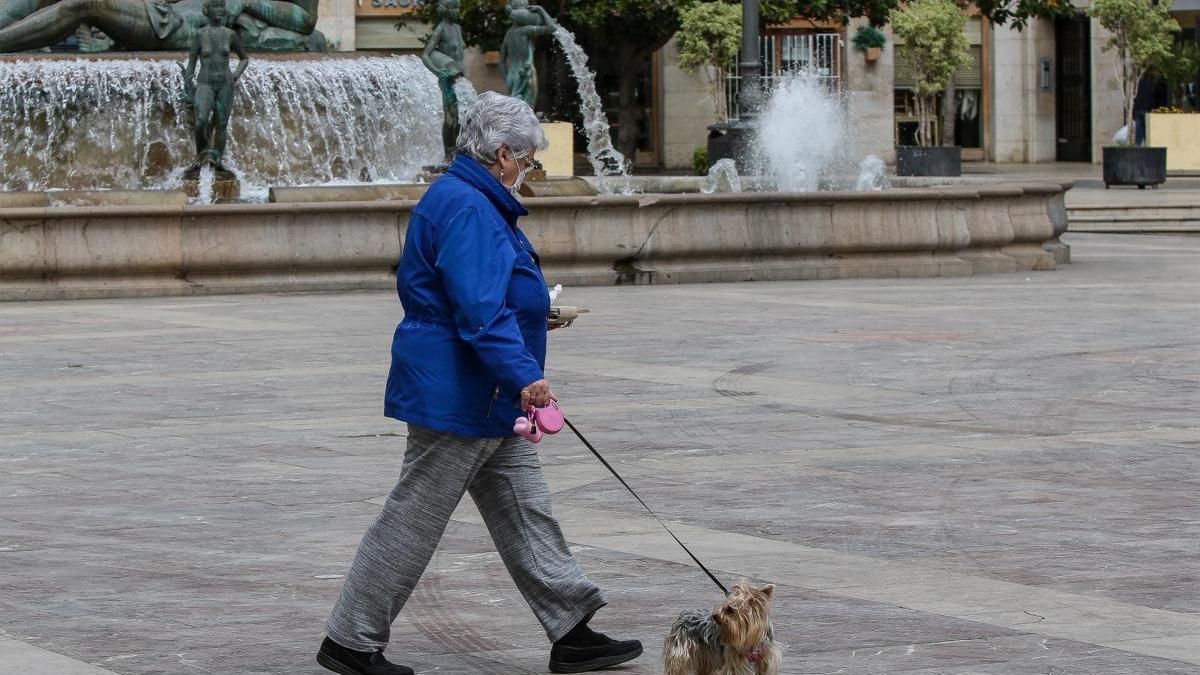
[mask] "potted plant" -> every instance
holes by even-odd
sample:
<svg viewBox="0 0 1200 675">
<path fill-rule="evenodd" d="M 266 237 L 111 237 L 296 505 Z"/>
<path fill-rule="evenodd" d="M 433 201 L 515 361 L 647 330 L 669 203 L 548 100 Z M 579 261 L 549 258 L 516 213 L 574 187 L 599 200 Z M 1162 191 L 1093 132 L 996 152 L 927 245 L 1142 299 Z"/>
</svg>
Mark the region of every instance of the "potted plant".
<svg viewBox="0 0 1200 675">
<path fill-rule="evenodd" d="M 897 148 L 897 174 L 904 176 L 957 176 L 961 174 L 961 148 L 956 146 L 936 146 L 935 120 L 938 114 L 937 99 L 947 88 L 956 70 L 970 62 L 969 42 L 964 32 L 967 16 L 954 0 L 913 0 L 902 8 L 893 9 L 888 16 L 897 42 L 904 41 L 904 52 L 914 76 L 914 91 L 918 121 L 917 146 L 901 146 Z"/>
<path fill-rule="evenodd" d="M 1170 57 L 1175 32 L 1180 30 L 1178 23 L 1170 16 L 1171 0 L 1097 0 L 1088 11 L 1111 35 L 1103 50 L 1117 52 L 1114 64 L 1124 100 L 1125 110 L 1126 144 L 1103 147 L 1103 173 L 1106 188 L 1112 185 L 1136 185 L 1140 188 L 1160 184 L 1166 180 L 1166 148 L 1134 146 L 1134 102 L 1140 81 L 1154 64 Z"/>
<path fill-rule="evenodd" d="M 855 48 L 865 53 L 865 59 L 869 62 L 874 62 L 878 60 L 881 54 L 881 49 L 886 43 L 886 37 L 883 32 L 868 24 L 863 24 L 857 29 L 852 39 L 852 43 Z"/>
</svg>

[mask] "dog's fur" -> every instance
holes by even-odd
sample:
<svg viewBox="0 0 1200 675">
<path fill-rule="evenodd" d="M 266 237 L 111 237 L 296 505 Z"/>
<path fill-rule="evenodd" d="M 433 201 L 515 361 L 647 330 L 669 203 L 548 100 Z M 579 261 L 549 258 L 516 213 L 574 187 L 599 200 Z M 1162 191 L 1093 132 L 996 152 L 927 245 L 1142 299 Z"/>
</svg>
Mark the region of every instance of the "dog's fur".
<svg viewBox="0 0 1200 675">
<path fill-rule="evenodd" d="M 774 640 L 769 613 L 769 603 L 776 588 L 771 584 L 756 588 L 743 579 L 733 586 L 728 597 L 711 612 L 696 610 L 684 611 L 674 623 L 664 643 L 663 660 L 665 675 L 778 675 L 782 649 Z"/>
</svg>

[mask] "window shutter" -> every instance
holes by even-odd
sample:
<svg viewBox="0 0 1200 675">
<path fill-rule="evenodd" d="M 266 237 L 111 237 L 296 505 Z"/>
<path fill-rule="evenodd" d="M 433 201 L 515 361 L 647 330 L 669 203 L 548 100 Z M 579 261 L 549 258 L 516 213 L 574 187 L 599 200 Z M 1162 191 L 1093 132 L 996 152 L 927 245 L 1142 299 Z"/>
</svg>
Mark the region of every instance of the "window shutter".
<svg viewBox="0 0 1200 675">
<path fill-rule="evenodd" d="M 968 49 L 971 56 L 970 62 L 959 67 L 953 78 L 955 86 L 961 89 L 982 89 L 983 81 L 982 60 L 982 47 L 978 45 L 973 45 Z"/>
<path fill-rule="evenodd" d="M 983 80 L 982 59 L 982 47 L 978 45 L 973 45 L 968 49 L 971 56 L 970 62 L 959 67 L 953 77 L 955 87 L 963 89 L 982 89 Z M 910 59 L 908 58 L 907 49 L 904 45 L 896 45 L 895 50 L 894 77 L 894 88 L 899 89 L 913 89 L 915 84 L 915 77 Z"/>
<path fill-rule="evenodd" d="M 914 89 L 915 80 L 910 60 L 908 56 L 907 48 L 903 45 L 896 45 L 894 49 L 894 87 L 897 89 Z"/>
</svg>

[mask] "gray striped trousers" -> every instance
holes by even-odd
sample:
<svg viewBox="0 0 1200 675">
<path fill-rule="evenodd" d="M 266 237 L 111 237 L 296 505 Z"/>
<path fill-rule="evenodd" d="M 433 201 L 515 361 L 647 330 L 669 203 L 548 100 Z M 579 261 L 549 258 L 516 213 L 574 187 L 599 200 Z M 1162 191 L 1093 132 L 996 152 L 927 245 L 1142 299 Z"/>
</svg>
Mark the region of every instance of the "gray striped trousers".
<svg viewBox="0 0 1200 675">
<path fill-rule="evenodd" d="M 550 496 L 534 444 L 520 437 L 474 438 L 408 425 L 407 449 L 399 479 L 379 515 L 367 529 L 325 628 L 328 636 L 342 646 L 359 651 L 373 651 L 387 646 L 391 626 L 430 561 L 453 512 L 465 492 L 471 493 L 509 573 L 553 643 L 606 603 L 602 590 L 588 579 L 570 553 L 559 526 L 551 512 Z"/>
</svg>

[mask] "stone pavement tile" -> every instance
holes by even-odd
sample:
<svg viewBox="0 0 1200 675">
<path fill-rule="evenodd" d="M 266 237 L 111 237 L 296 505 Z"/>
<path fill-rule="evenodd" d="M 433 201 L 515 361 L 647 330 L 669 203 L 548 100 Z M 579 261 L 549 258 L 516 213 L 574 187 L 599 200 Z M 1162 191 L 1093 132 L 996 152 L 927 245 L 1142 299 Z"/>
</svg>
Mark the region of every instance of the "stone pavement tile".
<svg viewBox="0 0 1200 675">
<path fill-rule="evenodd" d="M 1096 648 L 1091 645 L 1031 635 L 1016 635 L 933 642 L 921 642 L 876 648 L 856 649 L 802 655 L 800 666 L 787 672 L 808 675 L 827 675 L 835 673 L 852 673 L 856 675 L 885 675 L 889 673 L 903 673 L 917 675 L 1024 675 L 1031 673 L 1120 673 L 1154 675 L 1194 675 L 1198 670 L 1169 660 L 1133 656 L 1115 649 Z"/>
<path fill-rule="evenodd" d="M 1200 652 L 1200 634 L 1187 636 L 1155 638 L 1132 640 L 1115 640 L 1108 644 L 1113 647 L 1120 650 L 1146 654 L 1154 654 L 1166 659 L 1174 659 L 1180 661 L 1196 662 L 1197 656 Z"/>
<path fill-rule="evenodd" d="M 552 335 L 550 374 L 569 414 L 681 535 L 725 577 L 759 576 L 782 584 L 775 619 L 790 649 L 784 672 L 1200 673 L 1195 647 L 1196 489 L 1200 396 L 1198 239 L 1068 235 L 1077 262 L 1056 272 L 971 278 L 569 289 L 564 299 L 593 309 L 577 326 Z M 311 656 L 357 542 L 399 473 L 406 427 L 380 415 L 390 336 L 400 312 L 391 292 L 6 304 L 0 307 L 0 623 L 10 638 L 122 673 L 320 673 Z M 648 656 L 624 672 L 657 673 L 657 646 L 676 611 L 713 604 L 715 590 L 578 442 L 560 436 L 539 447 L 564 529 L 589 573 L 609 590 L 612 604 L 596 618 L 601 629 L 646 640 Z M 546 641 L 505 573 L 471 504 L 463 504 L 410 607 L 396 624 L 392 650 L 424 671 L 475 673 L 545 672 Z"/>
<path fill-rule="evenodd" d="M 0 660 L 6 672 L 15 673 L 55 673 L 59 675 L 113 675 L 112 671 L 88 664 L 0 635 Z"/>
</svg>

